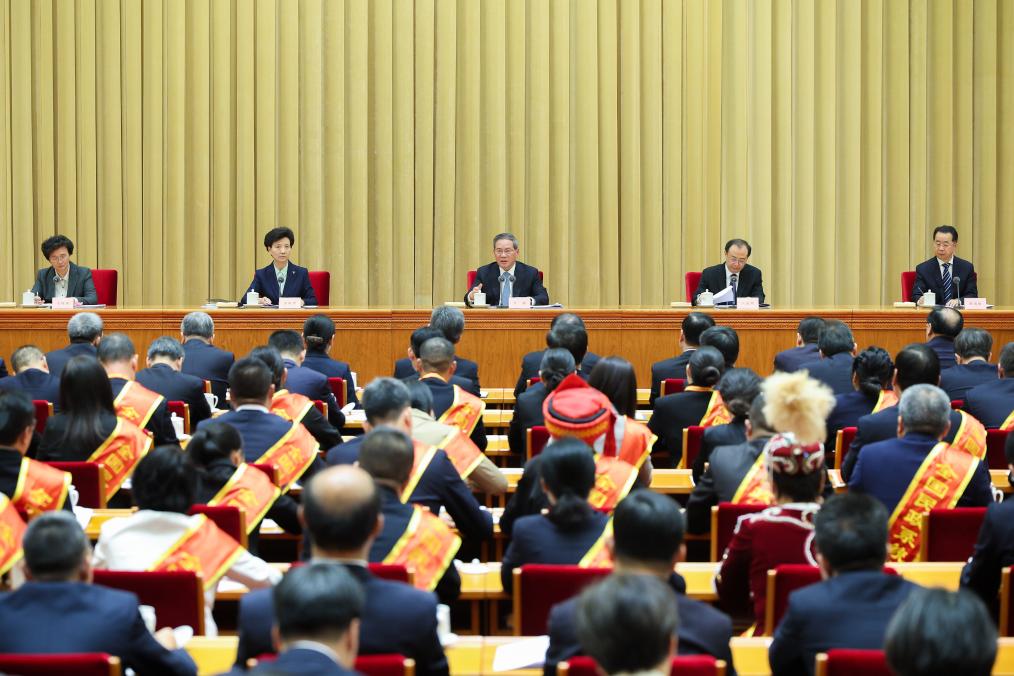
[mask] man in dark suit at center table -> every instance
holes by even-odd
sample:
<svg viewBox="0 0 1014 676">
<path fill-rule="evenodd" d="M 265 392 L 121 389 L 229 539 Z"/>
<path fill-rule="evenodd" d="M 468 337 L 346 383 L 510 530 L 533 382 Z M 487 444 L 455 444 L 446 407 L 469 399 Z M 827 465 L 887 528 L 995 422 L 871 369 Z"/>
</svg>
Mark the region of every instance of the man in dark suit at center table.
<svg viewBox="0 0 1014 676">
<path fill-rule="evenodd" d="M 97 346 L 103 335 L 103 322 L 100 316 L 93 312 L 78 312 L 68 321 L 67 330 L 70 344 L 66 347 L 51 351 L 45 356 L 51 373 L 59 378 L 66 363 L 73 357 L 83 355 L 95 357 Z"/>
<path fill-rule="evenodd" d="M 204 381 L 196 376 L 188 375 L 180 372 L 186 357 L 182 345 L 176 340 L 168 336 L 162 336 L 153 341 L 147 352 L 147 368 L 138 372 L 136 376 L 137 381 L 153 392 L 163 395 L 167 401 L 181 401 L 189 406 L 191 429 L 195 429 L 199 423 L 211 417 L 211 410 L 204 393 Z"/>
<path fill-rule="evenodd" d="M 764 303 L 765 299 L 761 271 L 748 263 L 752 248 L 746 240 L 736 238 L 728 241 L 724 246 L 725 258 L 724 263 L 704 268 L 698 286 L 693 295 L 693 303 L 697 306 L 700 294 L 706 291 L 716 294 L 731 285 L 733 293 L 733 304 L 738 297 L 756 297 L 759 303 Z"/>
<path fill-rule="evenodd" d="M 0 389 L 9 390 L 22 390 L 28 393 L 33 400 L 42 400 L 51 402 L 58 411 L 60 378 L 50 373 L 46 357 L 39 348 L 33 345 L 25 345 L 15 350 L 12 356 L 12 365 L 16 374 L 0 379 Z"/>
<path fill-rule="evenodd" d="M 438 306 L 432 310 L 429 327 L 436 330 L 455 346 L 460 342 L 465 326 L 465 317 L 461 310 L 455 307 L 445 306 Z M 412 335 L 409 356 L 396 361 L 393 377 L 402 380 L 412 380 L 418 378 L 414 361 L 418 359 L 420 346 L 424 340 L 417 340 L 418 328 Z M 456 355 L 455 377 L 470 381 L 471 386 L 466 388 L 477 396 L 481 393 L 477 363 L 460 355 Z M 434 335 L 426 334 L 427 338 Z"/>
<path fill-rule="evenodd" d="M 229 371 L 235 360 L 233 353 L 222 350 L 214 346 L 214 322 L 210 315 L 201 311 L 196 311 L 187 314 L 182 320 L 180 329 L 185 357 L 182 369 L 182 373 L 196 376 L 211 383 L 211 392 L 217 396 L 217 408 L 227 408 L 226 398 Z"/>
<path fill-rule="evenodd" d="M 934 228 L 933 235 L 935 257 L 921 263 L 916 268 L 916 279 L 911 292 L 911 298 L 920 305 L 924 304 L 923 295 L 927 292 L 935 292 L 935 304 L 953 307 L 959 306 L 962 299 L 968 297 L 978 297 L 977 278 L 972 262 L 957 257 L 958 232 L 953 226 L 944 225 Z"/>
<path fill-rule="evenodd" d="M 548 291 L 544 287 L 537 268 L 530 266 L 518 261 L 519 251 L 519 242 L 512 233 L 500 233 L 493 238 L 493 252 L 495 261 L 477 269 L 475 281 L 464 297 L 467 306 L 472 307 L 475 292 L 485 293 L 487 305 L 497 307 L 508 307 L 510 298 L 530 297 L 535 305 L 547 305 L 549 301 Z"/>
</svg>

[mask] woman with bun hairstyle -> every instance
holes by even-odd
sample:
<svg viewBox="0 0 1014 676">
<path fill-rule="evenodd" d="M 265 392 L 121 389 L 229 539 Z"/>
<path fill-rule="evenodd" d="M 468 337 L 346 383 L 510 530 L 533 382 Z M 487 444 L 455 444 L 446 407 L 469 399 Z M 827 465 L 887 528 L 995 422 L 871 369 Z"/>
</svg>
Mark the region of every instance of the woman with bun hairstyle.
<svg viewBox="0 0 1014 676">
<path fill-rule="evenodd" d="M 653 436 L 645 424 L 636 420 L 637 394 L 637 382 L 634 367 L 627 359 L 617 356 L 609 356 L 600 360 L 593 369 L 589 377 L 588 384 L 606 395 L 616 410 L 618 416 L 624 419 L 624 436 L 633 435 L 642 442 L 632 447 L 637 451 L 622 459 L 639 468 L 638 481 L 641 486 L 650 486 L 653 468 L 650 456 L 644 457 L 640 455 L 653 447 Z"/>
<path fill-rule="evenodd" d="M 837 431 L 849 427 L 855 427 L 861 417 L 897 404 L 898 396 L 890 389 L 894 366 L 890 354 L 882 348 L 873 346 L 862 351 L 855 357 L 852 367 L 852 380 L 854 391 L 837 395 L 835 401 L 835 405 L 827 419 L 825 444 L 830 450 L 834 447 Z"/>
<path fill-rule="evenodd" d="M 720 446 L 741 444 L 747 442 L 746 422 L 753 400 L 760 393 L 761 379 L 751 368 L 732 368 L 725 372 L 715 389 L 719 392 L 726 409 L 732 417 L 729 423 L 709 427 L 704 432 L 700 452 L 693 462 L 693 477 L 696 482 L 703 473 L 713 449 Z"/>
</svg>

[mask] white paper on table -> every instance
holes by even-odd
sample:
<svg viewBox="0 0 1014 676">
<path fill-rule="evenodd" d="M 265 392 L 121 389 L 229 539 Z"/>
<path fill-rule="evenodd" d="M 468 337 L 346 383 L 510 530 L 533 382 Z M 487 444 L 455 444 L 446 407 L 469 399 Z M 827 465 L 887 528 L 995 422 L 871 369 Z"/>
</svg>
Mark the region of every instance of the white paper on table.
<svg viewBox="0 0 1014 676">
<path fill-rule="evenodd" d="M 90 521 L 94 510 L 90 508 L 78 506 L 73 507 L 75 517 L 83 530 L 86 529 Z"/>
<path fill-rule="evenodd" d="M 341 408 L 342 415 L 349 416 L 355 407 L 355 402 L 350 402 Z"/>
<path fill-rule="evenodd" d="M 224 577 L 219 582 L 217 588 L 217 592 L 239 592 L 247 589 L 246 585 L 240 582 Z"/>
<path fill-rule="evenodd" d="M 735 300 L 731 284 L 724 289 L 718 292 L 713 295 L 713 304 L 717 305 L 717 304 L 725 302 L 731 302 Z"/>
<path fill-rule="evenodd" d="M 352 422 L 364 422 L 366 419 L 365 409 L 354 409 L 345 414 L 347 421 Z"/>
<path fill-rule="evenodd" d="M 500 672 L 542 666 L 545 661 L 545 656 L 549 646 L 549 636 L 539 636 L 510 643 L 499 646 L 495 653 L 493 663 L 493 672 Z"/>
</svg>

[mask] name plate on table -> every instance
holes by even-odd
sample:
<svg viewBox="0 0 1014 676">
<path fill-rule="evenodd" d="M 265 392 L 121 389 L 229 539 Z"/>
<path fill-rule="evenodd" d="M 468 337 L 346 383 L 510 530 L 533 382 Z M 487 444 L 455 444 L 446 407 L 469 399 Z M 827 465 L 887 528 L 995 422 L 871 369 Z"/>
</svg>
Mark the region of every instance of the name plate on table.
<svg viewBox="0 0 1014 676">
<path fill-rule="evenodd" d="M 302 306 L 300 297 L 280 297 L 278 305 L 279 309 L 300 309 Z"/>
<path fill-rule="evenodd" d="M 533 301 L 531 297 L 511 297 L 509 300 L 509 309 L 531 309 Z"/>
<path fill-rule="evenodd" d="M 988 309 L 987 300 L 986 298 L 973 298 L 967 297 L 963 300 L 965 309 Z"/>
<path fill-rule="evenodd" d="M 75 309 L 75 297 L 64 297 L 62 298 L 53 298 L 52 305 L 53 309 Z"/>
<path fill-rule="evenodd" d="M 754 310 L 759 309 L 759 298 L 755 297 L 738 297 L 736 305 L 737 309 L 750 309 Z"/>
</svg>

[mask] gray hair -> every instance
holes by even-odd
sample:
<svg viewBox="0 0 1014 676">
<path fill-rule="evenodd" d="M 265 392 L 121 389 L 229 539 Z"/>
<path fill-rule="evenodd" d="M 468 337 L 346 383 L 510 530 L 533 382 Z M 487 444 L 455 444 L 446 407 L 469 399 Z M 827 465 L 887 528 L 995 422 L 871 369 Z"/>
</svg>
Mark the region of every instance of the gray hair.
<svg viewBox="0 0 1014 676">
<path fill-rule="evenodd" d="M 498 241 L 506 239 L 511 241 L 514 249 L 516 250 L 519 249 L 519 242 L 516 236 L 511 233 L 504 232 L 496 235 L 493 239 L 493 246 L 494 250 Z"/>
<path fill-rule="evenodd" d="M 130 359 L 137 354 L 135 348 L 131 340 L 125 333 L 118 332 L 104 336 L 100 342 L 97 349 L 97 356 L 100 362 L 104 364 L 108 364 L 120 362 Z"/>
<path fill-rule="evenodd" d="M 950 402 L 945 392 L 936 386 L 925 384 L 918 384 L 904 389 L 899 406 L 899 413 L 905 429 L 906 433 L 911 432 L 921 433 L 936 437 L 941 436 L 948 425 L 950 414 Z"/>
<path fill-rule="evenodd" d="M 15 373 L 19 373 L 27 369 L 40 362 L 44 358 L 44 354 L 36 345 L 25 345 L 16 349 L 12 354 L 11 363 L 13 369 Z"/>
<path fill-rule="evenodd" d="M 69 320 L 67 329 L 70 340 L 84 340 L 89 342 L 102 335 L 103 331 L 103 322 L 101 318 L 98 314 L 91 312 L 83 312 L 77 314 Z"/>
<path fill-rule="evenodd" d="M 183 359 L 185 353 L 179 341 L 172 337 L 168 336 L 160 336 L 153 341 L 149 347 L 147 353 L 147 358 L 150 360 L 159 357 L 165 357 L 174 360 Z"/>
<path fill-rule="evenodd" d="M 214 322 L 210 315 L 201 311 L 195 311 L 187 314 L 183 319 L 180 326 L 180 331 L 184 337 L 195 336 L 210 339 L 214 333 Z"/>
<path fill-rule="evenodd" d="M 370 382 L 364 389 L 361 398 L 361 402 L 365 412 L 367 420 L 374 426 L 395 421 L 411 404 L 411 396 L 405 383 L 390 377 L 379 377 Z"/>
<path fill-rule="evenodd" d="M 458 308 L 451 306 L 442 305 L 433 309 L 429 325 L 433 328 L 440 330 L 446 339 L 455 344 L 459 342 L 465 326 L 465 318 L 463 312 Z"/>
</svg>

